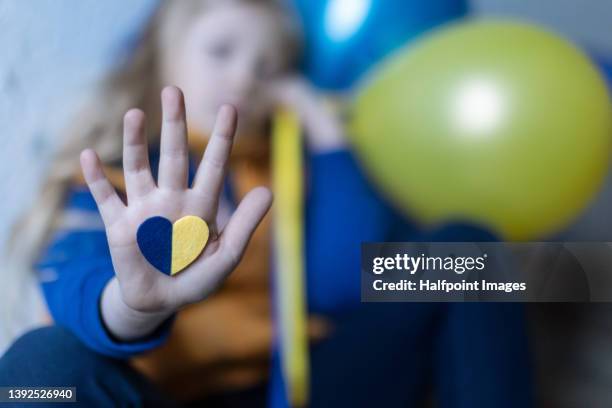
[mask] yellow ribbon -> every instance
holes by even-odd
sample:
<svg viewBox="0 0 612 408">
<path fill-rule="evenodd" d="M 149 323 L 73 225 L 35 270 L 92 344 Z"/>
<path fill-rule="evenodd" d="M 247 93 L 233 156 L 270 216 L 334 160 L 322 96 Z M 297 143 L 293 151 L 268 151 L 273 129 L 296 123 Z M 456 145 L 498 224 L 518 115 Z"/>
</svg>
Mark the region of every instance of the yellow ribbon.
<svg viewBox="0 0 612 408">
<path fill-rule="evenodd" d="M 275 115 L 273 123 L 272 142 L 272 181 L 275 194 L 274 215 L 275 265 L 276 293 L 279 322 L 281 363 L 287 396 L 292 407 L 303 407 L 308 404 L 309 384 L 309 364 L 304 282 L 303 223 L 303 186 L 302 139 L 297 115 L 290 111 L 282 110 Z"/>
</svg>

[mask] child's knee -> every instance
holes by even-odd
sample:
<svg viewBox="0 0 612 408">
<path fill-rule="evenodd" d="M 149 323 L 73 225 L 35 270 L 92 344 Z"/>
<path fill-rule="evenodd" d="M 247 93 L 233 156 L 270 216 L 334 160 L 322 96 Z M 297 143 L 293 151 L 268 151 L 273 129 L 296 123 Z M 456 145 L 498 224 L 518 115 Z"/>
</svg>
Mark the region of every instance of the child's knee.
<svg viewBox="0 0 612 408">
<path fill-rule="evenodd" d="M 125 362 L 98 354 L 88 348 L 68 330 L 57 326 L 39 328 L 29 332 L 18 338 L 0 359 L 0 386 L 21 387 L 74 387 L 78 401 L 84 406 L 111 406 L 117 401 L 125 402 L 125 406 L 143 406 L 146 399 L 153 395 L 155 399 L 162 398 L 143 377 L 135 371 Z"/>
<path fill-rule="evenodd" d="M 50 326 L 33 330 L 18 338 L 0 359 L 0 385 L 23 386 L 43 385 L 48 386 L 74 384 L 88 374 L 92 374 L 100 364 L 104 364 L 105 358 L 97 355 L 81 344 L 79 340 L 67 329 L 56 326 Z"/>
</svg>

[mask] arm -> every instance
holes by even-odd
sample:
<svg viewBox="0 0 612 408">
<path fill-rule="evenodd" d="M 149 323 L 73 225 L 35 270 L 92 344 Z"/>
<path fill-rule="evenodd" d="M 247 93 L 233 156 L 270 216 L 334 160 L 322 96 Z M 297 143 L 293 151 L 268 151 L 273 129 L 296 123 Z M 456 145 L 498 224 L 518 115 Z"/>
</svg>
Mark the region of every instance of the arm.
<svg viewBox="0 0 612 408">
<path fill-rule="evenodd" d="M 414 226 L 406 221 L 399 221 L 395 214 L 369 183 L 352 153 L 347 150 L 339 150 L 321 154 L 313 154 L 309 156 L 307 210 L 306 214 L 307 268 L 307 284 L 310 306 L 315 310 L 323 313 L 358 304 L 360 300 L 360 250 L 362 242 L 392 240 L 396 230 L 414 231 Z"/>
<path fill-rule="evenodd" d="M 49 310 L 55 322 L 72 330 L 84 343 L 97 352 L 114 357 L 123 358 L 149 350 L 162 344 L 166 340 L 172 319 L 170 318 L 149 335 L 132 342 L 117 341 L 106 329 L 101 317 L 99 305 L 104 288 L 115 278 L 105 233 L 92 196 L 87 190 L 76 189 L 70 192 L 67 206 L 62 217 L 64 221 L 36 266 L 39 272 L 43 290 Z"/>
</svg>

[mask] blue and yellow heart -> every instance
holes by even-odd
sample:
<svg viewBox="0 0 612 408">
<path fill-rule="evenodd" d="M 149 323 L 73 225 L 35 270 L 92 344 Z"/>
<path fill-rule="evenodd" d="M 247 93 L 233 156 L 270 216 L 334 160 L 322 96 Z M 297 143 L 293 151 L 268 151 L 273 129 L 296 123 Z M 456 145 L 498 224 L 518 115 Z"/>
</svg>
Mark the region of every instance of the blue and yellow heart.
<svg viewBox="0 0 612 408">
<path fill-rule="evenodd" d="M 140 250 L 149 263 L 165 274 L 174 275 L 184 269 L 197 259 L 205 247 L 209 237 L 209 228 L 206 222 L 199 217 L 190 215 L 179 219 L 174 224 L 166 218 L 159 216 L 149 218 L 140 225 L 137 232 L 137 240 Z"/>
</svg>

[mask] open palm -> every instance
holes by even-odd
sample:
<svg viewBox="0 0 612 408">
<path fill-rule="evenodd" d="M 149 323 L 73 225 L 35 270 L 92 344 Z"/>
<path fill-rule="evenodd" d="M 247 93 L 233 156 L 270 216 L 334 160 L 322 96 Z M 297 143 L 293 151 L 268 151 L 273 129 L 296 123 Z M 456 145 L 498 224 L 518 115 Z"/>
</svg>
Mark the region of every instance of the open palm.
<svg viewBox="0 0 612 408">
<path fill-rule="evenodd" d="M 222 232 L 217 230 L 216 217 L 225 170 L 236 128 L 236 110 L 227 104 L 220 109 L 215 127 L 192 185 L 188 186 L 188 153 L 184 103 L 181 90 L 168 86 L 162 92 L 163 120 L 162 124 L 160 156 L 157 184 L 153 178 L 149 164 L 143 112 L 134 108 L 127 112 L 124 119 L 123 165 L 127 197 L 127 205 L 122 201 L 105 175 L 98 157 L 91 149 L 81 153 L 81 165 L 87 184 L 93 195 L 103 219 L 116 276 L 109 286 L 115 286 L 120 297 L 127 307 L 142 313 L 171 312 L 184 305 L 202 300 L 217 287 L 239 262 L 251 236 L 271 205 L 271 194 L 268 189 L 261 187 L 253 189 L 244 198 Z M 153 216 L 161 216 L 173 221 L 187 215 L 194 215 L 206 220 L 210 229 L 210 238 L 202 255 L 179 275 L 169 276 L 155 269 L 140 252 L 136 238 L 137 229 L 143 221 Z"/>
</svg>

